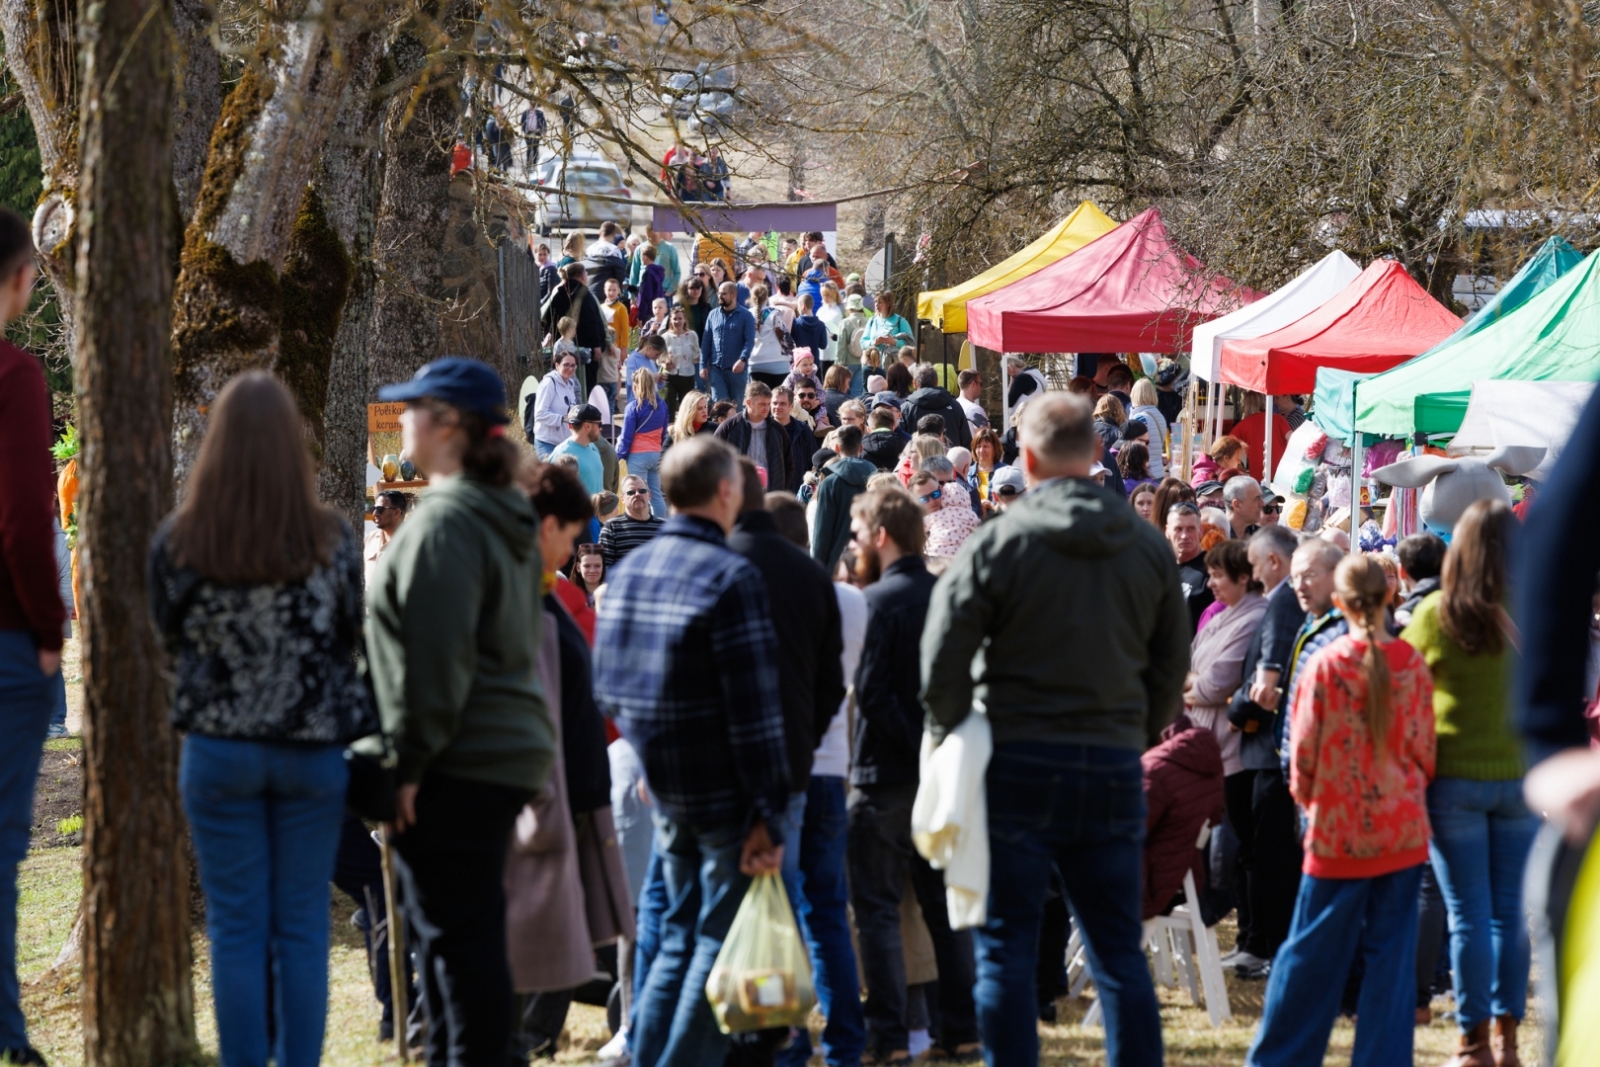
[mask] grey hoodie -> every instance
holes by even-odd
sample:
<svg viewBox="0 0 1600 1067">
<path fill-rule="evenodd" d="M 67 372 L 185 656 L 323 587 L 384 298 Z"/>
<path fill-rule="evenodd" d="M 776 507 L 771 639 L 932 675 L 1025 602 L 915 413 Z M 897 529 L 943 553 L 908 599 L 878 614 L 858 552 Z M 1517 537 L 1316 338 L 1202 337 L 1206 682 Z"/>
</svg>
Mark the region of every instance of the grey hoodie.
<svg viewBox="0 0 1600 1067">
<path fill-rule="evenodd" d="M 529 500 L 515 488 L 491 486 L 462 475 L 433 485 L 386 549 L 369 592 L 368 650 L 381 718 L 399 756 L 399 781 L 414 784 L 431 772 L 535 791 L 542 787 L 553 763 L 556 747 L 549 709 L 534 671 L 542 631 L 542 565 L 536 538 L 537 521 Z"/>
<path fill-rule="evenodd" d="M 1060 479 L 1041 484 L 975 532 L 936 585 L 922 640 L 922 700 L 929 713 L 929 728 L 939 737 L 962 722 L 976 702 L 986 707 L 997 743 L 1026 741 L 1077 744 L 1143 751 L 1175 715 L 1189 663 L 1190 622 L 1171 549 L 1153 525 L 1141 520 L 1122 496 L 1084 480 Z"/>
</svg>

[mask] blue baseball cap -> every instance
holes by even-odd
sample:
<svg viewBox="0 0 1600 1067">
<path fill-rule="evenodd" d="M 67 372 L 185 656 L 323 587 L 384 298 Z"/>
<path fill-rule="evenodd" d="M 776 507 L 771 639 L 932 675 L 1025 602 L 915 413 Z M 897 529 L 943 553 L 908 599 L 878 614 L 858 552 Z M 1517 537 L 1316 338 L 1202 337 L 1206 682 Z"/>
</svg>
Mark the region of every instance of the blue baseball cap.
<svg viewBox="0 0 1600 1067">
<path fill-rule="evenodd" d="M 497 372 L 481 361 L 462 357 L 447 357 L 424 364 L 409 381 L 383 386 L 378 391 L 379 399 L 385 401 L 412 401 L 427 397 L 433 397 L 480 416 L 495 424 L 509 423 L 504 383 Z"/>
</svg>

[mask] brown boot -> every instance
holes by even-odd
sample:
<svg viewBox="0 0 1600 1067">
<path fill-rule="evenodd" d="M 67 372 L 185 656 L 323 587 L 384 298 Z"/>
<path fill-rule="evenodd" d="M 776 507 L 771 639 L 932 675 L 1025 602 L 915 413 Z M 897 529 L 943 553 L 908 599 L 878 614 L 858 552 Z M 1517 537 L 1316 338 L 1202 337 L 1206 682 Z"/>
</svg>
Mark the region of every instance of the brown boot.
<svg viewBox="0 0 1600 1067">
<path fill-rule="evenodd" d="M 1519 1020 L 1511 1015 L 1497 1016 L 1494 1021 L 1494 1031 L 1491 1043 L 1495 1067 L 1521 1067 L 1517 1046 L 1517 1033 Z"/>
<path fill-rule="evenodd" d="M 1490 1046 L 1490 1022 L 1486 1020 L 1476 1025 L 1470 1030 L 1458 1035 L 1458 1044 L 1454 1055 L 1442 1067 L 1497 1067 Z"/>
</svg>

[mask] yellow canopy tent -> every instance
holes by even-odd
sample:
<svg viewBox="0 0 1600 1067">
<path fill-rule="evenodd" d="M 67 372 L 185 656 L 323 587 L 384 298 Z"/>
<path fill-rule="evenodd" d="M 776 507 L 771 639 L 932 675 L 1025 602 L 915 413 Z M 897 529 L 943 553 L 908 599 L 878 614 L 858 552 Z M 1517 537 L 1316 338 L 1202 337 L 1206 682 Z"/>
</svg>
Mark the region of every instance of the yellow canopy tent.
<svg viewBox="0 0 1600 1067">
<path fill-rule="evenodd" d="M 1116 227 L 1117 223 L 1089 201 L 1084 201 L 1062 221 L 1020 251 L 965 282 L 945 289 L 920 293 L 917 302 L 917 318 L 933 322 L 945 333 L 966 332 L 966 305 L 968 301 L 988 294 L 1031 275 L 1081 248 Z"/>
</svg>

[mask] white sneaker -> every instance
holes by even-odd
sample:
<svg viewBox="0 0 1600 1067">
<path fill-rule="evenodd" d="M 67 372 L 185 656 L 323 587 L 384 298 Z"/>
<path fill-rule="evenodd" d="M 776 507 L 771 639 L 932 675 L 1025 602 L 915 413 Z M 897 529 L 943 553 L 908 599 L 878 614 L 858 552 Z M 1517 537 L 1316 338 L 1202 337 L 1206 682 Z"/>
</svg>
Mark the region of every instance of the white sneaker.
<svg viewBox="0 0 1600 1067">
<path fill-rule="evenodd" d="M 1269 963 L 1270 959 L 1263 959 L 1245 951 L 1237 951 L 1231 960 L 1225 959 L 1222 965 L 1237 970 L 1244 970 L 1253 969 Z"/>
<path fill-rule="evenodd" d="M 625 1025 L 613 1038 L 598 1050 L 596 1054 L 597 1059 L 602 1063 L 613 1060 L 626 1055 L 628 1032 Z"/>
</svg>

